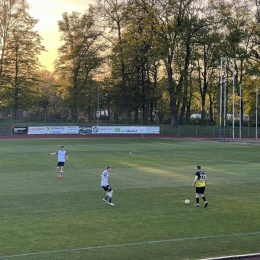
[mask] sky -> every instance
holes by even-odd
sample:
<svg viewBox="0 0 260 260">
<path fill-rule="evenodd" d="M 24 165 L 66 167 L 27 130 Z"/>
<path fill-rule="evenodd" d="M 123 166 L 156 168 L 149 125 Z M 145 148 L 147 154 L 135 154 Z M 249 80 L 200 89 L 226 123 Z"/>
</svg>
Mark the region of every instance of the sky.
<svg viewBox="0 0 260 260">
<path fill-rule="evenodd" d="M 35 26 L 35 30 L 38 31 L 42 38 L 43 38 L 42 43 L 47 51 L 42 53 L 39 57 L 41 63 L 47 70 L 52 71 L 54 67 L 53 62 L 57 58 L 58 50 L 62 43 L 60 40 L 60 34 L 58 30 L 58 20 L 62 20 L 62 13 L 66 12 L 70 14 L 74 11 L 80 12 L 81 13 L 88 9 L 89 4 L 93 4 L 95 0 L 26 0 L 30 6 L 29 12 L 32 17 L 39 20 L 38 24 Z"/>
</svg>

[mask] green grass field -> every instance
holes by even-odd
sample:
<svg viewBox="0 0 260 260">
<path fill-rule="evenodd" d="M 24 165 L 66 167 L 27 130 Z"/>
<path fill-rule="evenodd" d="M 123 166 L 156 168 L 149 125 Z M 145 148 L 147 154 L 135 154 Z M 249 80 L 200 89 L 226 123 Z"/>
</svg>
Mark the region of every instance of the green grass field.
<svg viewBox="0 0 260 260">
<path fill-rule="evenodd" d="M 1 156 L 0 201 L 0 259 L 46 259 L 51 260 L 98 259 L 197 259 L 241 254 L 260 253 L 260 228 L 259 155 L 260 147 L 244 144 L 137 138 L 135 139 L 62 139 L 30 140 L 1 140 L 0 151 Z M 201 165 L 208 178 L 208 183 L 205 195 L 209 203 L 208 208 L 195 208 L 195 192 L 192 186 L 196 165 Z M 115 207 L 105 205 L 102 200 L 105 194 L 100 185 L 100 176 L 106 165 L 112 165 L 109 182 L 113 189 Z M 63 179 L 56 179 L 56 168 L 57 156 L 47 156 L 47 152 L 56 152 L 64 144 L 70 159 L 66 164 Z M 183 204 L 185 199 L 192 200 L 190 205 Z"/>
</svg>

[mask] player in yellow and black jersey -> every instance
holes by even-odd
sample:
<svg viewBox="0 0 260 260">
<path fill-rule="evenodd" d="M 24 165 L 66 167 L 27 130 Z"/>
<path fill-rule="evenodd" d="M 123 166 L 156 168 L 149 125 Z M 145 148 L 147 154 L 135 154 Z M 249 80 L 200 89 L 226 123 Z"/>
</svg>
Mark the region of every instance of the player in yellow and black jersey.
<svg viewBox="0 0 260 260">
<path fill-rule="evenodd" d="M 195 206 L 198 207 L 200 206 L 199 201 L 199 197 L 201 196 L 204 201 L 204 207 L 205 209 L 208 205 L 208 203 L 205 196 L 204 195 L 207 179 L 207 176 L 201 170 L 201 166 L 197 166 L 196 170 L 195 177 L 193 184 L 196 188 L 196 202 Z"/>
</svg>

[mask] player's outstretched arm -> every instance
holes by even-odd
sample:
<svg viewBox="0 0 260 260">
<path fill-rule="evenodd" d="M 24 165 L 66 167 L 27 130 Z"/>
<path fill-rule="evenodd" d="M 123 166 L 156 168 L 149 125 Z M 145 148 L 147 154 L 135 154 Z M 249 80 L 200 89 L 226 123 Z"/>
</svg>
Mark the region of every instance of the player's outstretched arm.
<svg viewBox="0 0 260 260">
<path fill-rule="evenodd" d="M 55 152 L 53 153 L 49 153 L 46 155 L 55 155 L 57 153 Z"/>
</svg>

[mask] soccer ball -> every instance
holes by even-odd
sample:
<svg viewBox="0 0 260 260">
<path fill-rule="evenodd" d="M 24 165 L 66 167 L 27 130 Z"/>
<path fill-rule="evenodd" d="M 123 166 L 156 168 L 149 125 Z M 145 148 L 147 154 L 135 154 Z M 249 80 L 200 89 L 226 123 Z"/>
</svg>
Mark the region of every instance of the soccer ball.
<svg viewBox="0 0 260 260">
<path fill-rule="evenodd" d="M 186 199 L 185 202 L 186 205 L 190 204 L 190 200 Z"/>
</svg>

